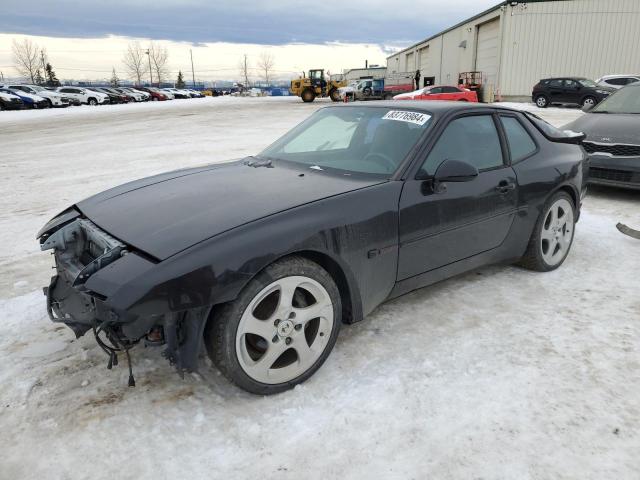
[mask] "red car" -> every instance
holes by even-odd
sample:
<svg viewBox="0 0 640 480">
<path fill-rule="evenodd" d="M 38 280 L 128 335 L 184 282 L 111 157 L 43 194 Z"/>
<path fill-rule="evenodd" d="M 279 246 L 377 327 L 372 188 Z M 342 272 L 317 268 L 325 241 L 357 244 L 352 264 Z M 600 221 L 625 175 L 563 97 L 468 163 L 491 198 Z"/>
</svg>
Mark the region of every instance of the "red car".
<svg viewBox="0 0 640 480">
<path fill-rule="evenodd" d="M 478 102 L 478 100 L 476 92 L 463 88 L 455 86 L 430 86 L 413 92 L 405 93 L 394 96 L 394 100 L 442 100 L 457 101 Z"/>
<path fill-rule="evenodd" d="M 162 92 L 158 89 L 154 87 L 136 87 L 137 90 L 145 91 L 151 95 L 151 100 L 154 101 L 163 101 L 167 100 L 167 96 Z"/>
</svg>

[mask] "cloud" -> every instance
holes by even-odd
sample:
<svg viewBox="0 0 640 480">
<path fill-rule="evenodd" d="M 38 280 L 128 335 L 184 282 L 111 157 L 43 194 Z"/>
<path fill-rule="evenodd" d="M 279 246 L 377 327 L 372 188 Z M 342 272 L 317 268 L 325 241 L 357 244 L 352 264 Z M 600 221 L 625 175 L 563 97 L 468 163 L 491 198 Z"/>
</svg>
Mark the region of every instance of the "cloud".
<svg viewBox="0 0 640 480">
<path fill-rule="evenodd" d="M 49 0 L 33 0 L 27 4 L 11 2 L 4 6 L 0 21 L 0 32 L 59 37 L 92 38 L 115 35 L 184 41 L 196 44 L 210 42 L 251 43 L 269 45 L 280 45 L 294 43 L 325 43 L 333 41 L 348 43 L 404 44 L 419 40 L 495 4 L 497 0 L 449 0 L 445 2 L 430 0 L 401 0 L 393 2 L 386 0 L 328 0 L 318 3 L 305 3 L 289 0 L 272 1 L 262 4 L 245 0 L 219 0 L 212 2 L 189 0 L 113 0 L 107 4 L 93 0 L 64 0 L 53 2 Z"/>
</svg>

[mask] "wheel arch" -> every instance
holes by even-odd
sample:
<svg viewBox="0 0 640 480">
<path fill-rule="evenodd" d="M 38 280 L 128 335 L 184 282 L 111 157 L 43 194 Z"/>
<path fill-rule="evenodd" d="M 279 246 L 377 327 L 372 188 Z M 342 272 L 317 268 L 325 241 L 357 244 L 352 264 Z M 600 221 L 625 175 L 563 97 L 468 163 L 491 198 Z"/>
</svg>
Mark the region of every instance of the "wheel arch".
<svg viewBox="0 0 640 480">
<path fill-rule="evenodd" d="M 209 322 L 216 312 L 226 304 L 235 301 L 241 291 L 245 289 L 252 280 L 272 264 L 289 257 L 296 256 L 305 258 L 319 265 L 326 270 L 335 282 L 341 297 L 342 309 L 342 323 L 346 323 L 350 324 L 362 320 L 363 316 L 362 305 L 360 296 L 356 281 L 347 274 L 346 269 L 340 262 L 327 253 L 316 250 L 304 249 L 303 250 L 291 251 L 272 259 L 254 272 L 235 293 L 233 299 L 213 305 L 206 321 Z"/>
</svg>

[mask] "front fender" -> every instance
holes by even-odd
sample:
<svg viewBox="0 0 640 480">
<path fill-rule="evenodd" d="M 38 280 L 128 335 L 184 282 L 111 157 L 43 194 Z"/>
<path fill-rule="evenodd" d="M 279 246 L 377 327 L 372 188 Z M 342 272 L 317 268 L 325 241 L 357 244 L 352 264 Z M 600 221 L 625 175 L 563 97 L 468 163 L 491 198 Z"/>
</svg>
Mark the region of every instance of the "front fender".
<svg viewBox="0 0 640 480">
<path fill-rule="evenodd" d="M 106 297 L 109 304 L 115 309 L 127 312 L 135 317 L 159 315 L 228 302 L 234 299 L 252 278 L 270 264 L 286 255 L 302 252 L 312 252 L 330 259 L 342 270 L 350 291 L 354 317 L 358 320 L 386 299 L 395 282 L 397 266 L 397 237 L 398 219 L 397 204 L 402 184 L 398 182 L 387 182 L 291 209 L 233 229 L 187 249 L 155 265 L 148 261 L 128 260 L 130 265 L 121 264 L 127 257 L 112 263 L 113 267 L 102 270 L 93 275 L 87 283 L 87 288 Z M 371 251 L 384 253 L 371 255 Z"/>
</svg>

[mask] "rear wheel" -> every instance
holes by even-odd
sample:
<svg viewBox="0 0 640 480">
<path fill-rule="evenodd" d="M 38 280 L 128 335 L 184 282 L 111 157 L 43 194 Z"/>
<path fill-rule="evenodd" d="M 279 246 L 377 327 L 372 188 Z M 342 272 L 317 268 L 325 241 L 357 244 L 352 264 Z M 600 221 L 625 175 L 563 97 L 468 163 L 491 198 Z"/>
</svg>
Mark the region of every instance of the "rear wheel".
<svg viewBox="0 0 640 480">
<path fill-rule="evenodd" d="M 520 265 L 532 270 L 541 271 L 550 271 L 559 267 L 567 257 L 573 241 L 575 217 L 573 200 L 566 192 L 558 192 L 547 201 L 535 226 L 528 246 L 524 256 L 520 261 Z"/>
<path fill-rule="evenodd" d="M 341 100 L 339 91 L 338 90 L 334 88 L 335 89 L 330 90 L 329 95 L 331 99 L 333 102 L 337 102 Z"/>
<path fill-rule="evenodd" d="M 316 96 L 314 92 L 310 89 L 305 89 L 302 93 L 301 97 L 304 103 L 309 103 L 314 101 Z"/>
<path fill-rule="evenodd" d="M 540 108 L 545 108 L 549 105 L 549 101 L 547 97 L 543 95 L 538 95 L 535 99 L 535 101 L 536 105 Z"/>
<path fill-rule="evenodd" d="M 222 307 L 208 323 L 205 333 L 205 342 L 209 356 L 223 374 L 238 386 L 249 392 L 262 395 L 278 393 L 291 388 L 309 378 L 319 368 L 329 355 L 337 338 L 341 322 L 341 304 L 339 292 L 331 276 L 317 264 L 301 257 L 288 257 L 269 266 L 248 284 L 236 300 Z"/>
</svg>

